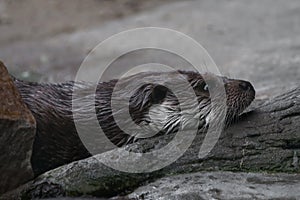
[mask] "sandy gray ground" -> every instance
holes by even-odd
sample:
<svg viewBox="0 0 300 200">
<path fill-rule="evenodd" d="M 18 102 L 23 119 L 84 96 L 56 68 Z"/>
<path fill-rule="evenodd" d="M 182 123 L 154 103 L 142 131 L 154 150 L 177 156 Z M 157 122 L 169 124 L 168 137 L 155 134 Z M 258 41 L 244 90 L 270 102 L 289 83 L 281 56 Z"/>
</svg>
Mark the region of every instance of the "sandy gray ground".
<svg viewBox="0 0 300 200">
<path fill-rule="evenodd" d="M 268 0 L 262 1 L 256 0 L 252 1 L 226 0 L 220 1 L 216 0 L 200 1 L 185 1 L 169 3 L 152 9 L 146 9 L 139 13 L 93 25 L 89 28 L 82 28 L 75 31 L 31 39 L 18 40 L 14 42 L 4 43 L 0 46 L 0 58 L 8 65 L 10 72 L 31 72 L 39 74 L 43 80 L 54 81 L 70 80 L 74 77 L 81 63 L 89 51 L 99 43 L 113 34 L 136 27 L 155 26 L 169 28 L 180 31 L 192 37 L 205 47 L 217 64 L 223 74 L 231 77 L 249 79 L 259 92 L 269 88 L 284 87 L 288 88 L 299 81 L 300 67 L 300 3 L 296 0 Z M 127 61 L 132 63 L 132 59 Z"/>
</svg>

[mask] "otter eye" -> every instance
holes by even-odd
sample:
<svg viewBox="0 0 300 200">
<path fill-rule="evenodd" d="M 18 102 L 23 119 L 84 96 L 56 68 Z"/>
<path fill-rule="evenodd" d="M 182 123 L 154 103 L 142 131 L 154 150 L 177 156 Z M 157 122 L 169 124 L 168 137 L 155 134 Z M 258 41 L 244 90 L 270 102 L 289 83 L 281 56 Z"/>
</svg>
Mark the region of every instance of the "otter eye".
<svg viewBox="0 0 300 200">
<path fill-rule="evenodd" d="M 197 84 L 197 86 L 195 88 L 196 90 L 204 92 L 208 92 L 209 90 L 208 85 L 204 82 Z"/>
<path fill-rule="evenodd" d="M 164 100 L 165 96 L 166 97 L 168 90 L 169 89 L 162 85 L 158 85 L 154 87 L 152 93 L 152 99 L 153 103 L 158 103 L 163 100 Z"/>
<path fill-rule="evenodd" d="M 209 89 L 207 84 L 206 83 L 203 87 L 203 89 L 204 91 L 208 91 Z"/>
</svg>

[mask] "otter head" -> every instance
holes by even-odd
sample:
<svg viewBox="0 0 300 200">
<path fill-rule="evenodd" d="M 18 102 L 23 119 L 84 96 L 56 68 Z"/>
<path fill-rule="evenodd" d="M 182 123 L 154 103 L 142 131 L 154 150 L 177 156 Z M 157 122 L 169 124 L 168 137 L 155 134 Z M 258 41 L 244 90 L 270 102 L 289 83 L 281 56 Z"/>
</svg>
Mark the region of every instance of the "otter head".
<svg viewBox="0 0 300 200">
<path fill-rule="evenodd" d="M 235 79 L 231 79 L 223 76 L 222 77 L 207 73 L 205 74 L 201 74 L 193 72 L 180 72 L 186 75 L 188 80 L 191 84 L 197 96 L 200 106 L 203 100 L 208 101 L 208 107 L 210 107 L 210 114 L 211 116 L 216 115 L 221 111 L 222 107 L 218 107 L 218 103 L 226 101 L 226 124 L 230 123 L 232 120 L 237 118 L 251 103 L 255 97 L 255 90 L 251 83 L 247 81 Z M 210 104 L 212 103 L 212 97 L 215 102 L 216 100 L 215 108 L 212 108 Z M 212 114 L 211 112 L 216 112 Z"/>
<path fill-rule="evenodd" d="M 114 88 L 114 95 L 111 96 L 110 100 L 118 103 L 110 104 L 114 107 L 109 114 L 113 116 L 110 119 L 101 123 L 104 120 L 99 119 L 101 125 L 108 128 L 107 134 L 109 138 L 120 146 L 136 138 L 144 138 L 152 136 L 158 133 L 165 133 L 176 132 L 180 126 L 189 129 L 195 129 L 207 126 L 214 117 L 225 108 L 212 106 L 211 91 L 217 91 L 217 98 L 225 100 L 226 112 L 226 122 L 230 121 L 235 118 L 253 101 L 255 94 L 254 88 L 249 82 L 240 80 L 231 79 L 224 77 L 218 77 L 211 74 L 201 74 L 189 71 L 176 71 L 174 72 L 146 72 L 137 74 L 117 81 L 117 89 Z M 223 87 L 223 92 L 218 97 L 218 92 L 217 87 Z M 102 113 L 102 119 L 108 119 L 108 116 L 104 116 L 100 108 L 99 113 Z M 126 133 L 130 133 L 128 137 L 125 137 Z M 102 107 L 107 109 L 107 104 Z M 119 134 L 111 134 L 110 131 Z M 111 123 L 114 119 L 115 123 Z"/>
</svg>

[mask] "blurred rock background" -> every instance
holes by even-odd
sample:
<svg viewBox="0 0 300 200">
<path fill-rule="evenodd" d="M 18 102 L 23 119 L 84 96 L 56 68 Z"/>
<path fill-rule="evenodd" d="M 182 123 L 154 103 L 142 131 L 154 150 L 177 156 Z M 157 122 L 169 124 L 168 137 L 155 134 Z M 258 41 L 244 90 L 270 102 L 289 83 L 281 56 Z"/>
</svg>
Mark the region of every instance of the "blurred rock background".
<svg viewBox="0 0 300 200">
<path fill-rule="evenodd" d="M 104 28 L 107 23 L 118 21 L 141 12 L 153 9 L 170 1 L 148 0 L 143 1 L 131 0 L 87 0 L 83 2 L 79 0 L 70 0 L 62 1 L 56 0 L 50 1 L 28 0 L 21 1 L 11 0 L 0 0 L 0 58 L 7 66 L 11 73 L 21 78 L 53 82 L 69 80 L 73 77 L 84 58 L 91 49 L 104 39 L 112 34 L 117 33 L 120 29 L 115 27 L 107 33 Z M 89 38 L 91 31 L 95 33 L 93 38 Z M 90 39 L 96 39 L 96 43 L 90 43 Z M 101 32 L 106 33 L 104 36 Z"/>
<path fill-rule="evenodd" d="M 266 98 L 276 94 L 281 90 L 285 90 L 292 87 L 300 80 L 300 2 L 296 0 L 267 0 L 263 1 L 257 0 L 248 1 L 244 0 L 198 0 L 178 1 L 166 0 L 162 1 L 156 0 L 147 0 L 143 1 L 133 0 L 88 0 L 83 2 L 78 0 L 56 1 L 26 0 L 22 1 L 2 0 L 0 4 L 0 58 L 8 67 L 10 72 L 19 77 L 42 81 L 58 82 L 72 79 L 84 58 L 97 44 L 112 35 L 128 29 L 147 26 L 156 26 L 174 29 L 182 32 L 192 37 L 206 48 L 224 75 L 239 78 L 247 79 L 253 82 L 258 92 L 258 98 Z"/>
</svg>

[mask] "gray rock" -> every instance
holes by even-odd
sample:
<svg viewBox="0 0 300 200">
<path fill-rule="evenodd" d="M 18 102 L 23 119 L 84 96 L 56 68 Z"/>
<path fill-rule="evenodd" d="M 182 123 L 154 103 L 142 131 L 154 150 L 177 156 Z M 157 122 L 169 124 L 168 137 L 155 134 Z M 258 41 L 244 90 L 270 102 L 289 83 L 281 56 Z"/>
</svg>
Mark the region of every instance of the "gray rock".
<svg viewBox="0 0 300 200">
<path fill-rule="evenodd" d="M 33 178 L 33 174 L 30 161 L 35 133 L 35 120 L 31 113 L 23 103 L 20 95 L 5 67 L 1 61 L 0 64 L 0 103 L 1 107 L 0 112 L 0 144 L 1 148 L 0 161 L 0 194 L 17 187 Z"/>
<path fill-rule="evenodd" d="M 163 178 L 139 188 L 132 193 L 128 195 L 129 198 L 150 200 L 154 199 L 167 200 L 205 200 L 209 199 L 214 200 L 230 200 L 237 199 L 250 200 L 255 199 L 259 200 L 272 199 L 290 200 L 295 199 L 295 200 L 300 198 L 300 174 L 275 174 L 253 173 L 214 172 L 200 172 L 198 173 L 194 173 L 183 175 L 172 176 Z"/>
<path fill-rule="evenodd" d="M 135 188 L 143 181 L 149 179 L 149 176 L 142 174 L 133 174 L 120 172 L 112 169 L 104 165 L 94 157 L 78 161 L 77 161 L 50 171 L 44 174 L 13 191 L 4 195 L 0 199 L 24 199 L 47 198 L 55 198 L 67 196 L 71 197 L 90 196 L 96 196 L 101 197 L 118 195 L 120 192 Z"/>
</svg>

